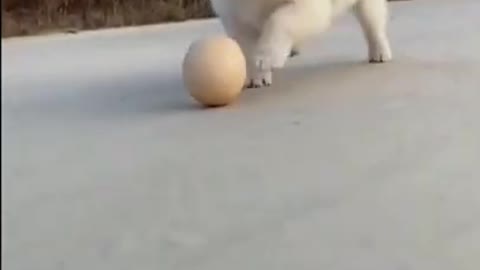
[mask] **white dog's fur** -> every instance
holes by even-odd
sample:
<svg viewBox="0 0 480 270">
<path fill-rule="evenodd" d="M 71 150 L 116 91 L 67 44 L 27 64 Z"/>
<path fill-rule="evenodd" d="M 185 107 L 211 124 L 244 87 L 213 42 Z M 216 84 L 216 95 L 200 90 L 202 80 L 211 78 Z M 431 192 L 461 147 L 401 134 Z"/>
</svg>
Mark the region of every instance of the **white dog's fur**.
<svg viewBox="0 0 480 270">
<path fill-rule="evenodd" d="M 211 0 L 213 8 L 220 19 L 227 34 L 239 43 L 246 57 L 248 66 L 248 79 L 247 83 L 251 88 L 272 85 L 272 70 L 282 68 L 291 54 L 295 54 L 303 42 L 314 35 L 328 29 L 334 18 L 348 10 L 353 10 L 361 25 L 368 45 L 370 62 L 383 62 L 391 59 L 392 55 L 386 31 L 387 18 L 388 14 L 386 0 Z"/>
</svg>

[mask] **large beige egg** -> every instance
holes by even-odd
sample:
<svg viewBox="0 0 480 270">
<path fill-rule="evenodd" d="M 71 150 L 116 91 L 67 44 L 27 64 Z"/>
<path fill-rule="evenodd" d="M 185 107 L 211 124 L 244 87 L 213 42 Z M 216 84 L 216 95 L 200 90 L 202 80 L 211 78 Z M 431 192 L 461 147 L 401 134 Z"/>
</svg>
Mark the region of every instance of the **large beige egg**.
<svg viewBox="0 0 480 270">
<path fill-rule="evenodd" d="M 223 106 L 231 103 L 238 97 L 242 90 L 246 79 L 246 61 L 241 49 L 236 41 L 227 37 L 219 36 L 221 37 L 211 37 L 198 40 L 191 44 L 185 56 L 183 63 L 183 78 L 185 86 L 192 97 L 200 103 L 206 106 Z"/>
</svg>

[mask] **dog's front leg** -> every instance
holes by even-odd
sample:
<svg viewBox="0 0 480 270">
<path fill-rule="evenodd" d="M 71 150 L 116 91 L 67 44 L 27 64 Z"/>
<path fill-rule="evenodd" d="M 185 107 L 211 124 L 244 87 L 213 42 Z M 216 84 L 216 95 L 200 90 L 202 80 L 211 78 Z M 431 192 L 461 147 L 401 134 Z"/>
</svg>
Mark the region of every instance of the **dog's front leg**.
<svg viewBox="0 0 480 270">
<path fill-rule="evenodd" d="M 281 7 L 273 13 L 263 26 L 262 31 L 253 55 L 255 66 L 255 74 L 252 81 L 252 87 L 260 87 L 272 85 L 272 75 L 273 69 L 282 68 L 292 52 L 293 46 L 294 43 L 287 27 L 288 22 L 282 21 L 282 17 L 285 17 L 287 12 L 286 7 Z"/>
<path fill-rule="evenodd" d="M 354 7 L 355 14 L 361 25 L 368 44 L 369 62 L 374 63 L 381 63 L 389 61 L 392 59 L 392 53 L 387 35 L 387 23 L 388 15 L 387 0 L 359 0 Z"/>
<path fill-rule="evenodd" d="M 267 86 L 271 84 L 272 78 L 272 71 L 259 71 L 256 67 L 254 54 L 259 37 L 259 32 L 243 24 L 239 21 L 234 18 L 228 17 L 220 17 L 224 28 L 228 36 L 235 39 L 241 48 L 246 60 L 247 70 L 247 74 L 245 84 L 245 88 L 254 88 L 263 85 Z"/>
<path fill-rule="evenodd" d="M 276 8 L 270 15 L 263 25 L 257 45 L 254 52 L 254 59 L 256 70 L 252 83 L 254 87 L 260 87 L 272 84 L 272 74 L 273 70 L 283 68 L 287 60 L 296 49 L 295 47 L 304 40 L 329 23 L 330 5 L 318 5 L 316 1 L 292 1 L 284 4 Z"/>
</svg>

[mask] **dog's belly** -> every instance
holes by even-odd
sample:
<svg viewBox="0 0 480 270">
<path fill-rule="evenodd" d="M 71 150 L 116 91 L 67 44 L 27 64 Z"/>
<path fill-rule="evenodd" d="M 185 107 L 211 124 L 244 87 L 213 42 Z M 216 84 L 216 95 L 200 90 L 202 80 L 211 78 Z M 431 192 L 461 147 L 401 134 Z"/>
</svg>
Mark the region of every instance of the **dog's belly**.
<svg viewBox="0 0 480 270">
<path fill-rule="evenodd" d="M 269 16 L 274 9 L 280 5 L 287 3 L 292 0 L 212 0 L 213 7 L 219 16 L 223 17 L 227 17 L 234 20 L 238 23 L 240 23 L 253 29 L 260 30 L 260 29 L 264 22 Z"/>
</svg>

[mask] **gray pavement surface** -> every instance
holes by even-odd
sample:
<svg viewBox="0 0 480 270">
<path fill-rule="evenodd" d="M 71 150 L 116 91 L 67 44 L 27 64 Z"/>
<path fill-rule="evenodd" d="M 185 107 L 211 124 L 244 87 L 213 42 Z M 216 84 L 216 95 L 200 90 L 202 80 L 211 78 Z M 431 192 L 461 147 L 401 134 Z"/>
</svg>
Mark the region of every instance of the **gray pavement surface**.
<svg viewBox="0 0 480 270">
<path fill-rule="evenodd" d="M 396 60 L 384 65 L 365 64 L 365 45 L 358 27 L 351 16 L 344 17 L 327 33 L 311 43 L 285 69 L 275 75 L 276 85 L 268 89 L 245 91 L 234 106 L 206 111 L 196 106 L 183 89 L 180 77 L 180 63 L 186 48 L 195 38 L 220 32 L 220 27 L 215 20 L 67 35 L 2 40 L 2 244 L 2 268 L 8 270 L 106 270 L 233 269 L 410 270 L 479 270 L 480 263 L 480 0 L 417 0 L 390 3 L 392 10 L 390 30 Z"/>
</svg>

